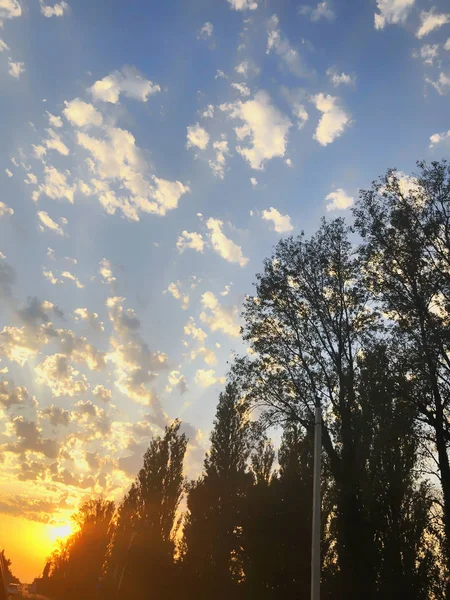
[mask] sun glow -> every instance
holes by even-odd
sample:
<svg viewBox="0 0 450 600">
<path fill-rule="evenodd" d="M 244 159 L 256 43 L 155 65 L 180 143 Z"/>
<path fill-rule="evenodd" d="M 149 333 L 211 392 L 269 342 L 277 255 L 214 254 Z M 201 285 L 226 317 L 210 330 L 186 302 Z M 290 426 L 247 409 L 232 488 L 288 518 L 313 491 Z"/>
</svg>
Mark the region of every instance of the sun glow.
<svg viewBox="0 0 450 600">
<path fill-rule="evenodd" d="M 63 540 L 69 536 L 73 532 L 73 528 L 72 523 L 68 522 L 68 523 L 61 524 L 56 526 L 49 526 L 49 536 L 52 541 L 56 541 L 58 538 Z"/>
</svg>

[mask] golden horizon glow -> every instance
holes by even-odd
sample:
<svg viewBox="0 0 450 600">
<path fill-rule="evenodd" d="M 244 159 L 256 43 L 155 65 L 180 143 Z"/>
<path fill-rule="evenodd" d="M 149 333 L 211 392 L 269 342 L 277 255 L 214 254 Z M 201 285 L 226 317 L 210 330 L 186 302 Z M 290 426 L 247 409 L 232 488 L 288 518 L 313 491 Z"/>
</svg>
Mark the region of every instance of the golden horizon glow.
<svg viewBox="0 0 450 600">
<path fill-rule="evenodd" d="M 56 542 L 59 539 L 64 541 L 68 537 L 73 533 L 73 526 L 72 522 L 68 521 L 68 522 L 57 524 L 59 525 L 50 525 L 48 533 L 49 538 L 52 542 Z"/>
</svg>

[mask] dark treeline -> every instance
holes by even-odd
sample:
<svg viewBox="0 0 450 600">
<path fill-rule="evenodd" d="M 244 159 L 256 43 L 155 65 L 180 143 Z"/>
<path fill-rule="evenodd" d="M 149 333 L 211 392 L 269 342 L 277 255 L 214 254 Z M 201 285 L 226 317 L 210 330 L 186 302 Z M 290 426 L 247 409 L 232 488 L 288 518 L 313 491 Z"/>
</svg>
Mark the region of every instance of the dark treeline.
<svg viewBox="0 0 450 600">
<path fill-rule="evenodd" d="M 187 441 L 177 421 L 151 442 L 135 481 L 118 507 L 105 500 L 93 500 L 83 504 L 76 517 L 80 529 L 55 551 L 45 569 L 42 586 L 55 598 L 125 598 L 136 599 L 209 598 L 308 599 L 310 586 L 312 466 L 315 401 L 320 400 L 323 410 L 322 530 L 322 598 L 330 600 L 450 600 L 450 414 L 450 169 L 446 163 L 418 164 L 418 174 L 410 178 L 391 171 L 361 194 L 354 210 L 354 227 L 350 228 L 340 219 L 323 223 L 314 236 L 281 240 L 257 277 L 256 292 L 244 303 L 242 336 L 252 351 L 233 362 L 225 390 L 221 393 L 203 471 L 197 480 L 186 483 L 182 473 Z M 281 431 L 281 442 L 277 453 L 268 435 Z"/>
</svg>

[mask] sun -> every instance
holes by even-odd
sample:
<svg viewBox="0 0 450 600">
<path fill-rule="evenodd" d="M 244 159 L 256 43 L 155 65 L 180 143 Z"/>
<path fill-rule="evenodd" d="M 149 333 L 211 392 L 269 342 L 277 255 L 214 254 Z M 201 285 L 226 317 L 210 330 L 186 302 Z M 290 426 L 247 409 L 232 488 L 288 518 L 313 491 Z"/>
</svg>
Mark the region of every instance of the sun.
<svg viewBox="0 0 450 600">
<path fill-rule="evenodd" d="M 50 539 L 54 542 L 58 539 L 62 539 L 63 540 L 69 536 L 73 532 L 73 528 L 72 523 L 68 522 L 62 524 L 50 526 L 49 531 L 49 535 Z"/>
</svg>

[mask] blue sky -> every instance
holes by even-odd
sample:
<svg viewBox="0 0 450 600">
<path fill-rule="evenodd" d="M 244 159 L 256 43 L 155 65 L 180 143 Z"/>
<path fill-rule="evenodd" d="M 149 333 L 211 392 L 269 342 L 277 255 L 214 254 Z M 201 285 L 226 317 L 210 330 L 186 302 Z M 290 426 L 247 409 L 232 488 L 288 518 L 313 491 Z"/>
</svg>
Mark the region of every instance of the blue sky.
<svg viewBox="0 0 450 600">
<path fill-rule="evenodd" d="M 101 493 L 119 499 L 139 466 L 150 437 L 175 417 L 182 418 L 190 440 L 186 471 L 193 477 L 200 469 L 218 397 L 232 352 L 246 352 L 239 338 L 240 308 L 266 258 L 281 236 L 315 231 L 322 216 L 351 218 L 350 208 L 359 191 L 390 166 L 410 174 L 417 159 L 439 159 L 448 155 L 450 140 L 448 107 L 450 88 L 450 14 L 446 1 L 411 0 L 333 1 L 305 4 L 289 0 L 89 1 L 0 0 L 0 294 L 0 510 L 2 515 L 58 524 L 86 494 Z"/>
</svg>

